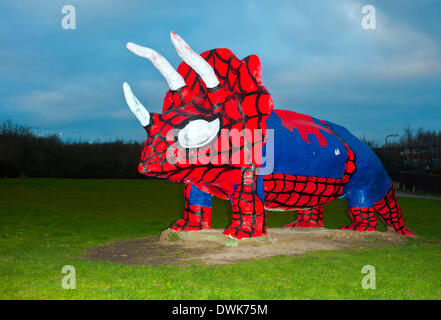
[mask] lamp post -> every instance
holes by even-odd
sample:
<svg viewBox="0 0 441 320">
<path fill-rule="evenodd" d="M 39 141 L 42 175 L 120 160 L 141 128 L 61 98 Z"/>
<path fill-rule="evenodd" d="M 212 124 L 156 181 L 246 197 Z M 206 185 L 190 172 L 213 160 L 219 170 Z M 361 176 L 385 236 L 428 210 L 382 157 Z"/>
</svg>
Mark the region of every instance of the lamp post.
<svg viewBox="0 0 441 320">
<path fill-rule="evenodd" d="M 385 147 L 387 147 L 388 139 L 390 137 L 397 137 L 400 135 L 395 133 L 394 134 L 390 134 L 385 137 Z"/>
<path fill-rule="evenodd" d="M 400 135 L 396 133 L 392 134 L 390 134 L 385 137 L 385 147 L 384 145 L 385 151 L 385 168 L 387 172 L 388 160 L 388 149 L 387 151 L 388 138 L 393 137 L 397 137 Z"/>
</svg>

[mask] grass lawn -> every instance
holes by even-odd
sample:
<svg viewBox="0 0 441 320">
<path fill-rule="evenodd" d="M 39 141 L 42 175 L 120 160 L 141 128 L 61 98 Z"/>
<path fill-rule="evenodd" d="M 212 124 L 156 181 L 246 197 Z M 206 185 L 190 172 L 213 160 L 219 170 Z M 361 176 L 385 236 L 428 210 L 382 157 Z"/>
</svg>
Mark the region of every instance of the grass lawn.
<svg viewBox="0 0 441 320">
<path fill-rule="evenodd" d="M 381 249 L 358 249 L 334 252 L 318 252 L 296 256 L 281 256 L 263 260 L 228 265 L 210 266 L 191 265 L 187 267 L 165 266 L 134 266 L 87 260 L 81 257 L 87 247 L 99 245 L 115 240 L 157 235 L 183 214 L 183 186 L 160 180 L 79 180 L 57 179 L 2 179 L 0 183 L 0 298 L 5 299 L 441 299 L 441 200 L 399 198 L 406 224 L 424 241 L 414 240 L 401 247 L 388 247 Z M 324 222 L 326 228 L 337 228 L 349 223 L 345 201 L 334 201 L 325 207 Z M 228 201 L 214 200 L 213 227 L 220 228 L 227 226 L 232 218 Z M 64 265 L 72 265 L 76 268 L 77 286 L 75 290 L 66 290 L 61 287 L 62 274 L 61 270 Z M 364 290 L 361 285 L 363 266 L 368 264 L 376 268 L 376 290 Z M 268 227 L 278 227 L 293 220 L 295 213 L 268 213 Z M 379 230 L 386 230 L 383 224 Z"/>
</svg>

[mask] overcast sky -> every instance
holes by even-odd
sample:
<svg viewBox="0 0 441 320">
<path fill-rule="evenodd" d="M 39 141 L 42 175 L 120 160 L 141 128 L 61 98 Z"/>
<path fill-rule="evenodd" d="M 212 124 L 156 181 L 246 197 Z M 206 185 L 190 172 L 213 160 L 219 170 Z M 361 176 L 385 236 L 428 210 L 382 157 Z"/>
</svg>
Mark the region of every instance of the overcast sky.
<svg viewBox="0 0 441 320">
<path fill-rule="evenodd" d="M 257 53 L 263 65 L 263 82 L 273 96 L 276 108 L 293 110 L 344 125 L 357 136 L 363 136 L 382 143 L 386 134 L 401 133 L 407 124 L 414 128 L 441 129 L 441 0 L 400 1 L 390 0 L 373 1 L 343 0 L 297 1 L 231 0 L 213 1 L 175 0 L 31 0 L 1 0 L 0 8 L 0 121 L 7 119 L 35 128 L 40 134 L 60 132 L 66 137 L 107 140 L 117 138 L 144 140 L 146 134 L 125 104 L 121 83 L 128 81 L 139 98 L 150 111 L 160 112 L 167 84 L 152 65 L 129 52 L 124 45 L 130 40 L 161 52 L 176 68 L 180 61 L 169 39 L 169 31 L 175 30 L 198 52 L 218 47 L 228 47 L 240 58 Z M 68 3 L 76 7 L 77 30 L 63 30 L 61 8 Z M 361 8 L 368 4 L 376 7 L 376 30 L 366 30 L 361 27 Z"/>
</svg>

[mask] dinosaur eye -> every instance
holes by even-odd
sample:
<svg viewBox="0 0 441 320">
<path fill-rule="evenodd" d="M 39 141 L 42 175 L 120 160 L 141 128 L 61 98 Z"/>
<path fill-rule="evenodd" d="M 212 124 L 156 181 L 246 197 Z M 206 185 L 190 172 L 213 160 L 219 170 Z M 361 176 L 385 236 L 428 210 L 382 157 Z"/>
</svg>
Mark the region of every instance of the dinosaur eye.
<svg viewBox="0 0 441 320">
<path fill-rule="evenodd" d="M 181 145 L 186 148 L 197 148 L 202 146 L 210 142 L 218 134 L 220 127 L 220 123 L 219 119 L 215 119 L 210 122 L 206 121 L 207 120 L 198 119 L 189 122 L 178 134 L 178 140 Z"/>
</svg>

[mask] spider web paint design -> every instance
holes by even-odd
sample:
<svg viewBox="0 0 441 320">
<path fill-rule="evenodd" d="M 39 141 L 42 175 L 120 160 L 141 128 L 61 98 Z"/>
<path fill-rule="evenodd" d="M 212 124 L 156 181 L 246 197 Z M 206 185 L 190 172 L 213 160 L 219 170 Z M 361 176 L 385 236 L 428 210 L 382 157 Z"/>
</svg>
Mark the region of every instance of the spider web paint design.
<svg viewBox="0 0 441 320">
<path fill-rule="evenodd" d="M 213 68 L 220 82 L 216 88 L 207 89 L 198 75 L 185 63 L 181 63 L 177 71 L 185 78 L 186 86 L 176 91 L 168 91 L 164 100 L 164 114 L 153 114 L 150 126 L 146 127 L 148 137 L 143 149 L 139 171 L 143 174 L 162 177 L 173 181 L 187 183 L 192 182 L 204 185 L 205 191 L 222 198 L 229 198 L 232 194 L 234 185 L 241 183 L 241 174 L 243 169 L 260 165 L 260 152 L 265 142 L 266 136 L 266 120 L 273 108 L 272 98 L 261 82 L 261 71 L 260 62 L 257 56 L 252 55 L 240 61 L 229 49 L 215 49 L 200 54 Z M 220 119 L 222 129 L 218 137 L 206 146 L 195 149 L 184 149 L 177 144 L 172 153 L 178 163 L 173 165 L 167 161 L 166 151 L 177 138 L 169 136 L 172 129 L 183 128 L 190 120 L 201 119 L 210 121 L 216 118 Z M 247 129 L 254 133 L 253 136 L 245 136 L 238 141 L 228 135 L 231 130 L 240 131 Z M 252 159 L 251 163 L 244 161 L 237 164 L 230 164 L 232 159 Z M 226 145 L 218 141 L 227 141 Z"/>
<path fill-rule="evenodd" d="M 347 158 L 343 177 L 339 179 L 322 177 L 306 176 L 296 176 L 285 174 L 272 174 L 263 177 L 265 194 L 265 209 L 278 209 L 289 210 L 307 208 L 312 208 L 331 201 L 335 199 L 343 194 L 344 187 L 356 170 L 355 155 L 346 143 L 343 142 L 347 150 Z"/>
<path fill-rule="evenodd" d="M 401 210 L 395 195 L 395 188 L 392 183 L 391 187 L 384 198 L 378 202 L 374 204 L 375 211 L 379 214 L 388 227 L 388 229 L 391 228 L 399 234 L 414 236 L 413 232 L 405 226 Z"/>
<path fill-rule="evenodd" d="M 202 230 L 211 229 L 212 208 L 194 205 L 190 205 L 189 199 L 192 184 L 186 184 L 184 191 L 185 198 L 184 219 L 181 219 L 175 222 L 171 228 L 176 231 L 197 231 Z"/>
<path fill-rule="evenodd" d="M 230 198 L 233 209 L 233 222 L 223 233 L 239 238 L 258 236 L 266 233 L 266 214 L 264 206 L 268 208 L 300 209 L 300 220 L 305 223 L 322 225 L 323 204 L 341 196 L 346 185 L 356 170 L 355 154 L 343 140 L 323 121 L 323 127 L 317 124 L 312 125 L 309 117 L 305 116 L 305 122 L 297 129 L 304 140 L 309 143 L 308 134 L 314 134 L 322 147 L 328 144 L 319 130 L 332 132 L 342 141 L 348 151 L 343 177 L 339 179 L 314 176 L 295 176 L 287 174 L 273 174 L 263 177 L 265 199 L 260 199 L 256 190 L 256 173 L 260 165 L 261 150 L 266 142 L 266 121 L 273 109 L 273 102 L 271 96 L 261 82 L 261 67 L 258 56 L 252 55 L 240 61 L 229 49 L 215 49 L 200 54 L 212 67 L 220 83 L 214 88 L 207 88 L 199 76 L 185 63 L 181 63 L 178 70 L 185 80 L 185 86 L 175 91 L 168 91 L 165 95 L 162 114 L 151 113 L 151 122 L 146 128 L 148 137 L 144 145 L 138 170 L 145 175 L 155 176 L 186 184 L 184 219 L 178 220 L 172 227 L 179 231 L 193 231 L 210 228 L 211 218 L 211 207 L 194 206 L 190 205 L 189 198 L 191 183 L 195 183 L 201 191 L 223 198 Z M 399 233 L 412 234 L 403 224 L 401 212 L 392 189 L 382 200 L 375 204 L 375 208 L 349 208 L 354 223 L 347 227 L 356 230 L 376 228 L 375 211 L 379 212 L 383 219 Z M 216 139 L 201 148 L 187 149 L 177 144 L 176 130 L 183 129 L 191 120 L 202 119 L 209 122 L 219 118 L 221 129 Z M 239 140 L 231 139 L 227 132 L 243 132 L 244 128 L 258 135 L 243 135 Z M 252 160 L 232 164 L 232 158 Z M 169 162 L 170 152 L 177 162 Z M 283 125 L 290 128 L 293 124 L 285 121 Z M 227 141 L 226 145 L 218 141 Z"/>
<path fill-rule="evenodd" d="M 377 220 L 374 208 L 364 207 L 352 207 L 348 209 L 348 210 L 353 223 L 347 226 L 342 227 L 341 230 L 367 231 L 377 231 Z"/>
<path fill-rule="evenodd" d="M 233 194 L 230 201 L 231 201 L 233 212 L 232 224 L 224 231 L 224 235 L 229 235 L 241 239 L 266 234 L 266 214 L 262 200 L 258 196 L 256 190 L 256 183 L 255 179 L 256 175 L 256 167 L 251 170 L 243 170 L 243 183 L 238 185 Z"/>
<path fill-rule="evenodd" d="M 306 228 L 310 228 L 323 227 L 323 217 L 324 205 L 320 205 L 313 208 L 308 209 L 304 209 L 298 210 L 297 215 L 297 220 L 283 226 L 285 227 Z"/>
</svg>

